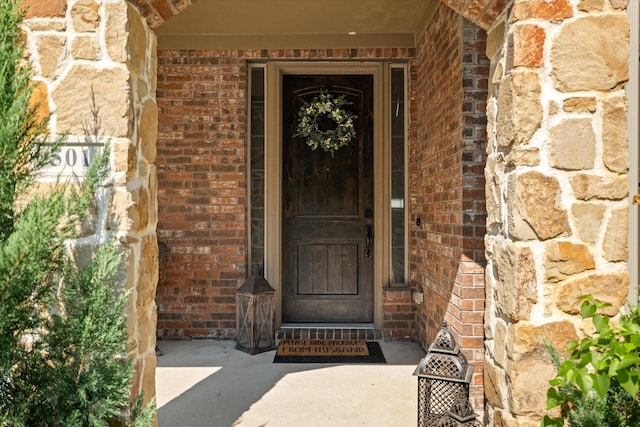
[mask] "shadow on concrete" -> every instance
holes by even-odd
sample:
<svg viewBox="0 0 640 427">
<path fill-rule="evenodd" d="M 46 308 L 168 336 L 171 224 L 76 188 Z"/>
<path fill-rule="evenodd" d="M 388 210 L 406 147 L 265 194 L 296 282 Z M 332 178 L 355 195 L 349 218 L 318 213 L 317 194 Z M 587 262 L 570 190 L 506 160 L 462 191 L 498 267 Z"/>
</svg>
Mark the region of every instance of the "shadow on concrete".
<svg viewBox="0 0 640 427">
<path fill-rule="evenodd" d="M 272 364 L 275 350 L 253 356 L 237 350 L 234 341 L 194 340 L 190 341 L 158 341 L 158 347 L 165 354 L 157 359 L 156 382 L 158 410 L 158 425 L 162 427 L 241 426 L 245 427 L 270 426 L 353 426 L 358 425 L 381 426 L 414 426 L 416 422 L 417 400 L 417 379 L 411 374 L 425 353 L 418 344 L 399 342 L 380 342 L 387 364 Z"/>
</svg>

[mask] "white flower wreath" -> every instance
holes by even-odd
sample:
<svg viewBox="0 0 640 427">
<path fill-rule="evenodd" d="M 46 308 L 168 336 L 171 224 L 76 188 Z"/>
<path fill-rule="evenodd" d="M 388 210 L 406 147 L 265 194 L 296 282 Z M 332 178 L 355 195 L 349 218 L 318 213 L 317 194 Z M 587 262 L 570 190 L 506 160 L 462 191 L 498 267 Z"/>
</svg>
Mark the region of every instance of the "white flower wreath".
<svg viewBox="0 0 640 427">
<path fill-rule="evenodd" d="M 330 93 L 326 91 L 321 91 L 319 95 L 313 98 L 312 102 L 306 102 L 300 109 L 298 113 L 299 119 L 297 129 L 297 133 L 293 136 L 306 138 L 306 143 L 313 151 L 319 147 L 325 151 L 329 151 L 333 155 L 336 150 L 348 144 L 356 135 L 354 120 L 358 117 L 351 112 L 343 107 L 352 103 L 346 101 L 344 95 L 335 97 Z M 324 122 L 326 122 L 325 118 L 330 120 L 335 124 L 335 128 L 329 129 L 322 129 Z"/>
</svg>

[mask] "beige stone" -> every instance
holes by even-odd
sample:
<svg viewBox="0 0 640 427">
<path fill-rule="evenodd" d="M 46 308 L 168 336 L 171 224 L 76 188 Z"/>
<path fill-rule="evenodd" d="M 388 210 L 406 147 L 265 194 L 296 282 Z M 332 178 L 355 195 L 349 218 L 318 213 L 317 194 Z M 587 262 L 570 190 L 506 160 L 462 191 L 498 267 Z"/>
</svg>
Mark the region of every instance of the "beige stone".
<svg viewBox="0 0 640 427">
<path fill-rule="evenodd" d="M 143 105 L 139 123 L 140 145 L 142 154 L 146 161 L 154 164 L 157 152 L 156 148 L 158 123 L 158 110 L 156 102 L 153 100 L 147 100 Z"/>
<path fill-rule="evenodd" d="M 495 294 L 496 308 L 498 312 L 513 321 L 525 320 L 529 318 L 531 308 L 537 301 L 537 280 L 535 263 L 532 251 L 529 247 L 497 238 L 493 248 L 493 263 L 496 279 Z"/>
<path fill-rule="evenodd" d="M 155 296 L 158 277 L 158 246 L 155 234 L 151 234 L 142 238 L 140 249 L 139 274 L 137 292 L 137 307 L 147 307 L 153 304 Z"/>
<path fill-rule="evenodd" d="M 603 108 L 602 125 L 603 155 L 603 160 L 606 167 L 613 172 L 622 173 L 626 173 L 629 168 L 629 147 L 627 131 L 627 112 L 626 99 L 623 93 L 618 94 L 604 99 L 602 103 Z"/>
<path fill-rule="evenodd" d="M 596 110 L 596 97 L 572 97 L 564 100 L 562 108 L 566 112 L 590 113 L 594 113 Z"/>
<path fill-rule="evenodd" d="M 128 58 L 127 48 L 128 34 L 127 26 L 128 22 L 128 12 L 129 3 L 120 1 L 122 2 L 108 3 L 104 5 L 105 23 L 105 42 L 108 55 L 114 61 L 120 63 L 125 63 Z"/>
<path fill-rule="evenodd" d="M 80 135 L 84 134 L 82 122 L 90 117 L 91 93 L 95 94 L 96 102 L 99 107 L 103 133 L 112 137 L 127 137 L 131 133 L 129 128 L 131 114 L 129 78 L 129 72 L 123 68 L 106 68 L 102 66 L 84 63 L 76 63 L 53 92 L 53 96 L 57 109 L 57 125 L 59 131 L 67 130 L 74 134 Z"/>
<path fill-rule="evenodd" d="M 149 168 L 148 178 L 148 182 L 147 187 L 149 191 L 149 201 L 150 201 L 148 222 L 151 227 L 155 228 L 157 224 L 157 169 L 155 165 L 150 165 Z"/>
<path fill-rule="evenodd" d="M 601 274 L 597 273 L 589 274 L 569 279 L 556 286 L 555 293 L 556 306 L 561 310 L 569 314 L 577 315 L 580 311 L 580 306 L 582 302 L 579 298 L 584 295 L 591 295 L 597 300 L 611 304 L 611 306 L 604 309 L 605 314 L 612 316 L 618 313 L 620 307 L 624 305 L 628 293 L 629 283 L 629 276 L 627 272 L 614 272 Z"/>
<path fill-rule="evenodd" d="M 144 358 L 144 370 L 143 377 L 141 383 L 141 391 L 144 393 L 143 398 L 143 404 L 145 405 L 149 403 L 155 395 L 155 389 L 156 387 L 155 382 L 156 360 L 155 353 L 151 353 Z M 155 336 L 153 336 L 153 341 L 155 346 Z"/>
<path fill-rule="evenodd" d="M 577 338 L 577 333 L 575 327 L 571 321 L 567 320 L 549 322 L 538 325 L 526 322 L 522 322 L 508 325 L 507 353 L 513 361 L 519 361 L 525 356 L 532 354 L 537 354 L 544 355 L 548 354 L 543 338 L 547 340 L 559 349 L 564 349 L 572 340 Z"/>
<path fill-rule="evenodd" d="M 84 214 L 81 219 L 80 229 L 79 231 L 81 237 L 87 237 L 93 235 L 97 232 L 99 213 L 99 208 L 95 200 L 87 207 L 87 208 Z"/>
<path fill-rule="evenodd" d="M 604 10 L 604 0 L 581 0 L 578 5 L 578 10 L 585 12 L 600 12 Z"/>
<path fill-rule="evenodd" d="M 139 339 L 137 313 L 135 303 L 134 293 L 132 292 L 129 297 L 126 306 L 127 328 L 128 337 L 127 348 L 127 352 L 135 357 L 138 353 L 138 343 Z"/>
<path fill-rule="evenodd" d="M 71 258 L 78 269 L 82 269 L 89 265 L 93 260 L 98 249 L 98 245 L 94 242 L 77 242 L 72 249 Z"/>
<path fill-rule="evenodd" d="M 131 231 L 132 221 L 129 217 L 129 210 L 133 203 L 132 197 L 130 192 L 120 189 L 113 190 L 109 204 L 108 213 L 108 225 L 110 229 L 121 231 Z"/>
<path fill-rule="evenodd" d="M 546 31 L 541 26 L 530 24 L 515 26 L 512 31 L 513 43 L 513 67 L 539 67 L 543 65 L 544 57 L 543 53 L 546 35 Z"/>
<path fill-rule="evenodd" d="M 508 154 L 505 159 L 506 164 L 510 167 L 519 166 L 535 166 L 540 164 L 540 151 L 538 147 L 524 146 L 515 146 Z"/>
<path fill-rule="evenodd" d="M 74 58 L 77 59 L 94 60 L 98 60 L 99 48 L 98 44 L 97 37 L 93 35 L 87 36 L 78 36 L 73 39 L 71 51 Z"/>
<path fill-rule="evenodd" d="M 135 270 L 135 262 L 131 247 L 127 244 L 121 244 L 117 247 L 120 253 L 122 261 L 117 272 L 114 277 L 114 282 L 118 284 L 123 289 L 129 290 L 133 289 L 133 283 L 135 278 L 134 274 Z"/>
<path fill-rule="evenodd" d="M 150 208 L 149 207 L 150 203 L 148 190 L 144 187 L 140 187 L 134 190 L 131 190 L 131 195 L 133 203 L 129 210 L 129 217 L 132 221 L 131 226 L 132 231 L 143 231 L 147 229 Z"/>
<path fill-rule="evenodd" d="M 486 222 L 488 228 L 492 228 L 499 227 L 502 222 L 502 200 L 500 190 L 500 184 L 503 173 L 504 164 L 501 161 L 500 155 L 488 155 L 485 168 L 487 178 L 485 182 L 485 186 L 487 218 Z"/>
<path fill-rule="evenodd" d="M 493 364 L 489 359 L 485 359 L 483 366 L 483 380 L 486 401 L 494 407 L 499 408 L 503 408 L 502 397 L 507 395 L 508 392 L 504 372 Z"/>
<path fill-rule="evenodd" d="M 41 76 L 49 79 L 54 78 L 64 58 L 64 50 L 66 43 L 66 39 L 64 35 L 54 34 L 47 34 L 45 35 L 41 35 L 36 38 L 36 47 L 38 54 L 38 62 L 40 66 L 40 74 Z"/>
<path fill-rule="evenodd" d="M 572 275 L 596 268 L 593 255 L 586 245 L 563 241 L 554 240 L 550 241 L 545 244 L 545 252 L 544 265 L 546 273 L 546 279 L 551 282 L 557 282 L 565 279 Z"/>
<path fill-rule="evenodd" d="M 539 351 L 532 355 L 528 355 L 523 357 L 518 361 L 511 364 L 507 372 L 509 392 L 508 398 L 509 406 L 513 414 L 518 415 L 531 415 L 532 412 L 541 417 L 546 414 L 546 393 L 549 386 L 549 382 L 556 374 L 556 370 L 549 355 Z"/>
<path fill-rule="evenodd" d="M 497 122 L 501 124 L 497 129 L 497 142 L 500 147 L 506 147 L 528 143 L 535 132 L 540 126 L 542 118 L 542 107 L 540 103 L 541 88 L 538 73 L 530 71 L 513 71 L 505 77 L 500 85 L 500 90 L 498 98 Z"/>
<path fill-rule="evenodd" d="M 576 203 L 572 205 L 572 214 L 576 228 L 576 233 L 579 238 L 588 243 L 594 243 L 596 242 L 601 231 L 602 223 L 606 209 L 605 205 L 598 203 Z"/>
<path fill-rule="evenodd" d="M 495 333 L 493 351 L 493 356 L 496 363 L 500 366 L 506 366 L 507 358 L 506 350 L 507 330 L 506 324 L 501 320 L 496 320 L 495 325 Z"/>
<path fill-rule="evenodd" d="M 628 243 L 629 237 L 628 208 L 620 208 L 612 211 L 609 220 L 608 220 L 603 242 L 603 253 L 606 260 L 611 262 L 626 261 L 628 258 Z"/>
<path fill-rule="evenodd" d="M 526 1 L 517 1 L 514 3 L 510 18 L 511 22 L 536 18 L 552 21 L 562 20 L 573 16 L 573 11 L 569 0 L 528 0 Z"/>
<path fill-rule="evenodd" d="M 577 170 L 592 169 L 594 165 L 596 149 L 596 139 L 591 120 L 586 118 L 574 118 L 564 120 L 551 128 L 549 138 L 549 154 L 551 166 L 561 169 L 570 170 Z"/>
<path fill-rule="evenodd" d="M 559 349 L 565 349 L 570 340 L 578 338 L 576 330 L 571 321 L 558 321 L 537 325 L 522 322 L 515 324 L 509 325 L 509 341 L 507 350 L 510 354 L 511 360 L 506 370 L 509 392 L 508 398 L 509 406 L 515 415 L 543 415 L 546 410 L 546 391 L 549 386 L 548 381 L 555 376 L 556 372 L 544 343 L 543 339 L 547 340 Z"/>
<path fill-rule="evenodd" d="M 74 30 L 78 33 L 87 32 L 95 32 L 100 20 L 99 9 L 100 5 L 94 0 L 78 0 L 73 6 L 71 10 L 71 16 Z"/>
<path fill-rule="evenodd" d="M 152 330 L 151 327 L 150 313 L 148 310 L 144 310 L 137 318 L 138 335 L 137 344 L 138 342 L 137 349 L 139 355 L 144 355 L 148 352 L 150 343 L 150 336 L 155 334 L 155 330 Z"/>
<path fill-rule="evenodd" d="M 30 106 L 31 107 L 36 109 L 36 113 L 37 121 L 41 123 L 49 118 L 50 114 L 49 102 L 48 95 L 48 87 L 44 82 L 40 81 L 32 81 L 31 89 Z"/>
<path fill-rule="evenodd" d="M 138 78 L 136 81 L 135 86 L 137 95 L 137 99 L 144 99 L 148 97 L 150 94 L 152 98 L 154 96 L 150 93 L 149 86 L 146 80 L 142 78 Z"/>
<path fill-rule="evenodd" d="M 144 359 L 142 358 L 135 359 L 133 364 L 134 368 L 134 375 L 132 383 L 131 392 L 132 396 L 136 396 L 140 393 L 143 380 L 143 369 Z"/>
<path fill-rule="evenodd" d="M 113 144 L 114 160 L 114 170 L 117 172 L 133 172 L 136 170 L 137 162 L 137 154 L 135 145 L 129 139 L 125 139 L 111 143 Z"/>
<path fill-rule="evenodd" d="M 503 45 L 505 39 L 505 35 L 506 23 L 503 21 L 501 21 L 489 31 L 487 35 L 486 46 L 486 54 L 489 59 L 493 58 L 498 53 L 499 53 Z"/>
<path fill-rule="evenodd" d="M 46 19 L 37 19 L 27 20 L 23 22 L 24 26 L 34 32 L 52 31 L 53 32 L 64 32 L 67 27 L 65 19 L 61 18 L 50 18 Z"/>
<path fill-rule="evenodd" d="M 485 150 L 488 155 L 491 155 L 494 151 L 497 144 L 495 128 L 495 116 L 497 105 L 497 101 L 495 97 L 490 97 L 487 101 L 486 107 L 487 123 L 487 145 Z"/>
<path fill-rule="evenodd" d="M 607 174 L 600 174 L 596 175 L 590 174 L 583 173 L 570 177 L 570 181 L 574 194 L 577 199 L 586 201 L 594 199 L 607 200 L 622 200 L 628 196 L 628 182 L 626 176 Z"/>
<path fill-rule="evenodd" d="M 502 63 L 503 62 L 498 62 L 494 67 L 493 71 L 491 74 L 492 77 L 491 81 L 492 85 L 496 86 L 500 84 L 504 76 L 504 67 Z"/>
<path fill-rule="evenodd" d="M 613 8 L 618 9 L 626 9 L 629 3 L 629 0 L 610 0 L 610 2 Z"/>
<path fill-rule="evenodd" d="M 566 236 L 571 234 L 567 213 L 560 204 L 561 192 L 559 183 L 555 177 L 544 175 L 534 170 L 510 177 L 508 185 L 508 197 L 511 202 L 511 208 L 508 213 L 509 230 L 514 239 L 523 240 L 540 239 L 544 240 L 560 236 Z"/>
<path fill-rule="evenodd" d="M 145 25 L 145 21 L 140 16 L 133 6 L 129 4 L 127 12 L 128 28 L 128 33 L 129 31 L 127 46 L 129 52 L 128 57 L 128 67 L 134 76 L 144 75 L 147 58 L 147 50 L 149 35 Z"/>
<path fill-rule="evenodd" d="M 628 80 L 629 30 L 629 21 L 623 12 L 618 14 L 592 15 L 578 18 L 564 23 L 553 41 L 551 52 L 552 75 L 557 89 L 566 92 L 586 90 L 609 90 Z"/>
</svg>

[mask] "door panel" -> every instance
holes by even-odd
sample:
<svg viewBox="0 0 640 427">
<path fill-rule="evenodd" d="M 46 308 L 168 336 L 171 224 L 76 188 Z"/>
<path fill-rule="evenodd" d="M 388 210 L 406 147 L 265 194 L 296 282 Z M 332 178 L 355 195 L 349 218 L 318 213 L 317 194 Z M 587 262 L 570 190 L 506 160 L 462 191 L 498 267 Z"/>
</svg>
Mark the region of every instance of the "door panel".
<svg viewBox="0 0 640 427">
<path fill-rule="evenodd" d="M 284 75 L 283 80 L 283 207 L 282 233 L 283 265 L 283 321 L 288 322 L 371 322 L 373 318 L 373 253 L 371 237 L 367 238 L 367 230 L 373 223 L 373 96 L 373 77 L 369 75 Z M 295 137 L 299 110 L 303 103 L 318 95 L 321 90 L 327 90 L 335 96 L 344 95 L 352 104 L 346 107 L 358 116 L 355 123 L 357 137 L 332 155 L 320 149 L 312 151 L 302 138 Z"/>
</svg>

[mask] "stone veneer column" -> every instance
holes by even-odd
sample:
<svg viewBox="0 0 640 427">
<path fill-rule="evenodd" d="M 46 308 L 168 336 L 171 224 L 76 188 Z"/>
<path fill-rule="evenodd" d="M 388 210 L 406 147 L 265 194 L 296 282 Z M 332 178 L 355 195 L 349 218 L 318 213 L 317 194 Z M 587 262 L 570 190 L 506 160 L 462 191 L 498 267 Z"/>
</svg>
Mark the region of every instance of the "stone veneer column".
<svg viewBox="0 0 640 427">
<path fill-rule="evenodd" d="M 617 9 L 607 0 L 518 0 L 488 34 L 487 53 L 493 62 L 488 103 L 488 159 L 485 172 L 488 215 L 486 245 L 488 263 L 486 271 L 487 303 L 485 318 L 486 352 L 484 372 L 489 424 L 503 426 L 538 426 L 545 409 L 548 380 L 556 374 L 541 338 L 546 337 L 562 350 L 571 339 L 585 333 L 586 328 L 579 316 L 579 295 L 588 294 L 611 304 L 609 315 L 616 315 L 625 302 L 629 285 L 627 269 L 628 215 L 628 191 L 627 174 L 629 163 L 624 85 L 628 78 L 629 24 L 624 10 Z"/>
<path fill-rule="evenodd" d="M 29 53 L 36 72 L 35 100 L 40 103 L 43 114 L 53 111 L 49 129 L 54 134 L 69 131 L 69 142 L 84 141 L 83 123 L 91 121 L 91 91 L 95 93 L 101 124 L 102 141 L 111 141 L 111 172 L 109 183 L 101 191 L 82 237 L 74 245 L 80 263 L 110 236 L 117 238 L 125 255 L 121 278 L 127 289 L 131 289 L 131 299 L 127 311 L 130 338 L 129 351 L 135 361 L 136 375 L 133 394 L 144 391 L 146 402 L 155 395 L 155 351 L 156 309 L 154 300 L 158 274 L 158 251 L 155 231 L 157 222 L 155 148 L 157 132 L 156 79 L 156 38 L 135 8 L 124 0 L 32 0 L 24 25 Z"/>
</svg>

